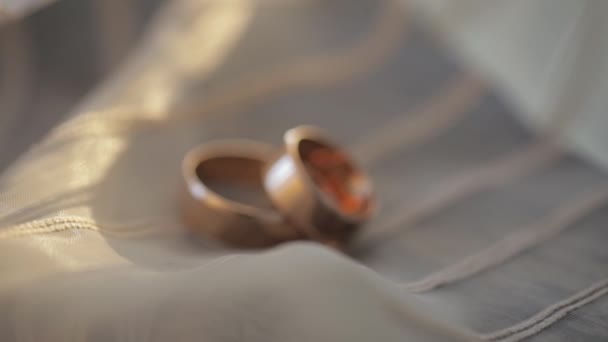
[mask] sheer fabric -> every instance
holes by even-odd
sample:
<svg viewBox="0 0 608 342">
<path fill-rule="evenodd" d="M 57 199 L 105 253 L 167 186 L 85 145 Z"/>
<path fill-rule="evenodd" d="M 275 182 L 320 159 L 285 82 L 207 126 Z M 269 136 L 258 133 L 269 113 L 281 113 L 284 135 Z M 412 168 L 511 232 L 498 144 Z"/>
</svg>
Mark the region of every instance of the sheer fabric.
<svg viewBox="0 0 608 342">
<path fill-rule="evenodd" d="M 485 79 L 447 52 L 430 28 L 424 28 L 402 2 L 185 0 L 165 3 L 128 59 L 67 114 L 44 119 L 44 107 L 22 100 L 5 116 L 2 137 L 6 159 L 0 181 L 0 318 L 0 335 L 4 340 L 31 341 L 99 340 L 318 341 L 488 340 L 503 341 L 605 340 L 608 336 L 608 250 L 605 246 L 608 192 L 606 173 L 564 148 L 562 136 L 550 133 L 533 134 L 516 119 L 522 108 L 512 106 Z M 232 250 L 188 234 L 177 216 L 176 199 L 180 160 L 191 146 L 217 138 L 242 137 L 279 144 L 283 130 L 301 123 L 320 125 L 336 135 L 368 169 L 376 184 L 381 205 L 378 215 L 358 239 L 351 257 L 308 243 L 287 244 L 267 251 Z M 110 69 L 139 34 L 142 17 L 113 28 L 115 36 L 101 35 L 104 19 L 82 32 L 108 53 L 83 66 Z M 99 5 L 63 0 L 16 25 L 34 26 L 58 13 L 84 13 Z M 39 128 L 19 141 L 19 116 L 28 114 Z M 26 90 L 58 74 L 16 75 Z M 120 3 L 137 13 L 151 5 L 128 0 Z M 77 88 L 59 107 L 67 107 L 84 91 Z M 85 89 L 97 77 L 78 79 Z M 73 59 L 83 60 L 77 47 L 72 47 Z"/>
</svg>

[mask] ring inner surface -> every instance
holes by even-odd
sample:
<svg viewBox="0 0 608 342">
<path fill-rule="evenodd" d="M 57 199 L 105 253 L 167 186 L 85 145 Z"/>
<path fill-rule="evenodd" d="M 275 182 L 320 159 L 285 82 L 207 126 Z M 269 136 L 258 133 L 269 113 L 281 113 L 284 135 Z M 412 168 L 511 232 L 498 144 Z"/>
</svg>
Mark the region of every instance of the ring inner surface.
<svg viewBox="0 0 608 342">
<path fill-rule="evenodd" d="M 327 195 L 342 212 L 346 214 L 356 214 L 365 213 L 369 208 L 369 199 L 371 190 L 369 182 L 365 176 L 353 166 L 348 157 L 338 149 L 325 145 L 313 140 L 304 139 L 299 142 L 298 151 L 305 167 L 308 173 L 313 181 L 323 193 Z"/>
<path fill-rule="evenodd" d="M 272 210 L 273 208 L 270 200 L 264 191 L 262 180 L 262 172 L 264 164 L 261 160 L 251 158 L 239 157 L 214 157 L 205 160 L 198 164 L 196 168 L 196 175 L 203 184 L 212 191 L 221 196 L 229 200 L 258 208 Z"/>
</svg>

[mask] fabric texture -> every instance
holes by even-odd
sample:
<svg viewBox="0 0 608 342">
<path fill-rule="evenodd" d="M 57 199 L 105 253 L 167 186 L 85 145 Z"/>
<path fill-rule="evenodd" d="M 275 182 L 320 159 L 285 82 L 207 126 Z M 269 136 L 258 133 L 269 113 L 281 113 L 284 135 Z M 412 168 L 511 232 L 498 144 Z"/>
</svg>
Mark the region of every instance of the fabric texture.
<svg viewBox="0 0 608 342">
<path fill-rule="evenodd" d="M 182 0 L 163 3 L 154 19 L 127 19 L 128 14 L 150 11 L 151 4 L 134 1 L 104 2 L 123 10 L 123 21 L 110 29 L 102 19 L 80 33 L 108 52 L 87 61 L 74 46 L 69 55 L 88 71 L 99 62 L 99 74 L 71 80 L 85 88 L 104 78 L 88 95 L 78 86 L 45 118 L 43 105 L 9 96 L 17 103 L 3 118 L 2 142 L 15 141 L 11 148 L 3 144 L 3 169 L 0 179 L 0 338 L 9 341 L 346 341 L 571 340 L 602 341 L 608 339 L 608 250 L 606 246 L 608 179 L 605 171 L 570 151 L 562 135 L 535 133 L 517 119 L 521 109 L 496 89 L 492 79 L 461 62 L 436 36 L 433 26 L 417 20 L 411 7 L 401 1 L 355 2 L 347 0 L 318 1 Z M 219 138 L 251 138 L 279 145 L 284 130 L 303 123 L 323 126 L 363 164 L 374 180 L 380 205 L 378 214 L 358 238 L 349 256 L 312 243 L 297 242 L 262 251 L 234 250 L 188 233 L 178 215 L 176 198 L 182 157 L 192 146 Z M 58 13 L 97 13 L 98 2 L 62 0 L 19 23 L 9 23 L 11 36 L 60 17 Z M 34 75 L 12 74 L 26 88 L 63 77 L 51 72 Z M 21 130 L 38 125 L 28 138 L 19 138 Z M 45 37 L 32 35 L 30 48 Z M 21 123 L 21 115 L 32 119 L 32 125 Z"/>
<path fill-rule="evenodd" d="M 608 40 L 605 36 L 608 27 L 602 15 L 608 8 L 606 3 L 590 0 L 573 2 L 565 0 L 543 0 L 489 1 L 467 0 L 456 3 L 444 0 L 413 1 L 416 6 L 455 53 L 465 61 L 484 73 L 502 94 L 519 108 L 514 113 L 538 133 L 562 128 L 568 146 L 584 157 L 606 169 L 608 165 L 608 138 L 604 132 L 608 122 L 605 112 L 606 103 L 603 95 L 608 87 L 605 61 L 608 54 Z"/>
</svg>

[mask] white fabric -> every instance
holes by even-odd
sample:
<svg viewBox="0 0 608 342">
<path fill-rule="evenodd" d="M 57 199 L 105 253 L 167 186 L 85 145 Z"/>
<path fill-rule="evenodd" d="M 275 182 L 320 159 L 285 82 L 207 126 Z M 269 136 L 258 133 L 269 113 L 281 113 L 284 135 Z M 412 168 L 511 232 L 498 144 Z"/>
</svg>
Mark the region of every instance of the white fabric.
<svg viewBox="0 0 608 342">
<path fill-rule="evenodd" d="M 427 339 L 449 340 L 467 334 L 466 329 L 456 328 L 455 333 L 402 304 L 405 299 L 398 286 L 336 253 L 312 244 L 293 244 L 263 253 L 235 255 L 233 251 L 198 242 L 184 230 L 177 214 L 175 196 L 180 158 L 187 149 L 211 137 L 225 135 L 203 115 L 185 120 L 171 110 L 188 87 L 209 77 L 221 65 L 247 28 L 254 15 L 267 15 L 265 6 L 244 0 L 216 1 L 183 1 L 170 4 L 146 43 L 130 63 L 77 110 L 74 116 L 54 129 L 45 139 L 14 163 L 2 174 L 2 218 L 0 299 L 2 303 L 0 333 L 2 340 L 27 341 L 127 341 L 194 341 L 333 341 Z M 378 32 L 383 40 L 386 34 L 400 34 L 404 27 L 396 19 L 403 16 L 394 8 L 379 14 L 390 21 Z M 284 3 L 277 10 L 317 12 L 316 4 Z M 9 225 L 58 215 L 58 219 L 31 222 L 17 227 Z M 310 36 L 311 45 L 333 43 Z M 292 24 L 292 32 L 299 32 L 297 25 L 309 25 L 305 21 Z M 228 90 L 231 101 L 239 90 Z M 355 74 L 365 65 L 354 65 Z M 385 44 L 379 52 L 393 47 Z"/>
<path fill-rule="evenodd" d="M 604 1 L 584 0 L 580 1 L 552 0 L 482 1 L 477 0 L 453 1 L 447 0 L 413 1 L 439 30 L 452 49 L 458 52 L 465 62 L 483 71 L 520 109 L 516 113 L 526 122 L 540 131 L 554 129 L 556 125 L 565 125 L 565 135 L 572 148 L 603 167 L 608 167 L 608 134 L 604 133 L 608 125 L 607 104 L 605 94 L 608 89 L 608 41 L 607 37 L 608 25 L 603 15 L 608 8 Z"/>
<path fill-rule="evenodd" d="M 401 2 L 200 0 L 168 2 L 128 61 L 75 108 L 73 113 L 3 171 L 0 184 L 0 339 L 11 341 L 388 341 L 517 340 L 530 337 L 551 341 L 567 336 L 601 339 L 607 335 L 606 318 L 606 213 L 603 207 L 608 176 L 552 143 L 528 133 L 511 115 L 513 111 L 490 90 L 488 84 L 451 61 L 411 19 Z M 176 198 L 180 160 L 191 146 L 217 138 L 240 137 L 279 143 L 283 130 L 303 122 L 323 126 L 365 163 L 375 181 L 381 203 L 379 214 L 369 227 L 372 237 L 352 259 L 311 243 L 292 243 L 266 251 L 235 251 L 189 234 L 179 219 Z M 408 292 L 408 283 L 441 278 L 418 293 Z"/>
</svg>

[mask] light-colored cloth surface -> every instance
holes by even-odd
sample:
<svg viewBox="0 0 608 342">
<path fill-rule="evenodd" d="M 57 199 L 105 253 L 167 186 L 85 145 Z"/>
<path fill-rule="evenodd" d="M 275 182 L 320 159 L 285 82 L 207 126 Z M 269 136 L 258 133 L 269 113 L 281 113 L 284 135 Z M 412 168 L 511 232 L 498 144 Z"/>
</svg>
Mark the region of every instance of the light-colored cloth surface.
<svg viewBox="0 0 608 342">
<path fill-rule="evenodd" d="M 516 111 L 483 81 L 452 59 L 402 2 L 185 0 L 167 3 L 129 59 L 88 96 L 26 152 L 15 155 L 0 177 L 0 335 L 4 340 L 33 341 L 100 340 L 315 341 L 443 341 L 477 339 L 496 341 L 536 340 L 604 340 L 608 335 L 606 220 L 607 177 L 604 172 L 574 156 L 549 139 L 530 134 L 515 118 Z M 269 251 L 235 251 L 189 235 L 177 216 L 176 199 L 180 158 L 194 145 L 217 138 L 240 137 L 279 143 L 283 130 L 301 123 L 317 124 L 334 133 L 368 169 L 377 186 L 381 207 L 378 215 L 358 241 L 352 259 L 307 243 L 288 244 Z M 4 130 L 4 142 L 19 134 L 17 130 Z M 69 13 L 69 0 L 56 4 Z M 111 62 L 118 52 L 100 60 Z"/>
<path fill-rule="evenodd" d="M 542 132 L 560 127 L 569 146 L 589 160 L 608 169 L 608 136 L 605 132 L 608 122 L 605 93 L 608 88 L 608 69 L 605 63 L 608 57 L 608 26 L 603 15 L 608 9 L 608 4 L 602 1 L 586 0 L 573 2 L 566 0 L 540 0 L 492 1 L 468 0 L 456 2 L 446 0 L 412 1 L 453 50 L 465 61 L 484 73 L 501 92 L 519 108 L 514 113 L 532 128 Z"/>
</svg>

